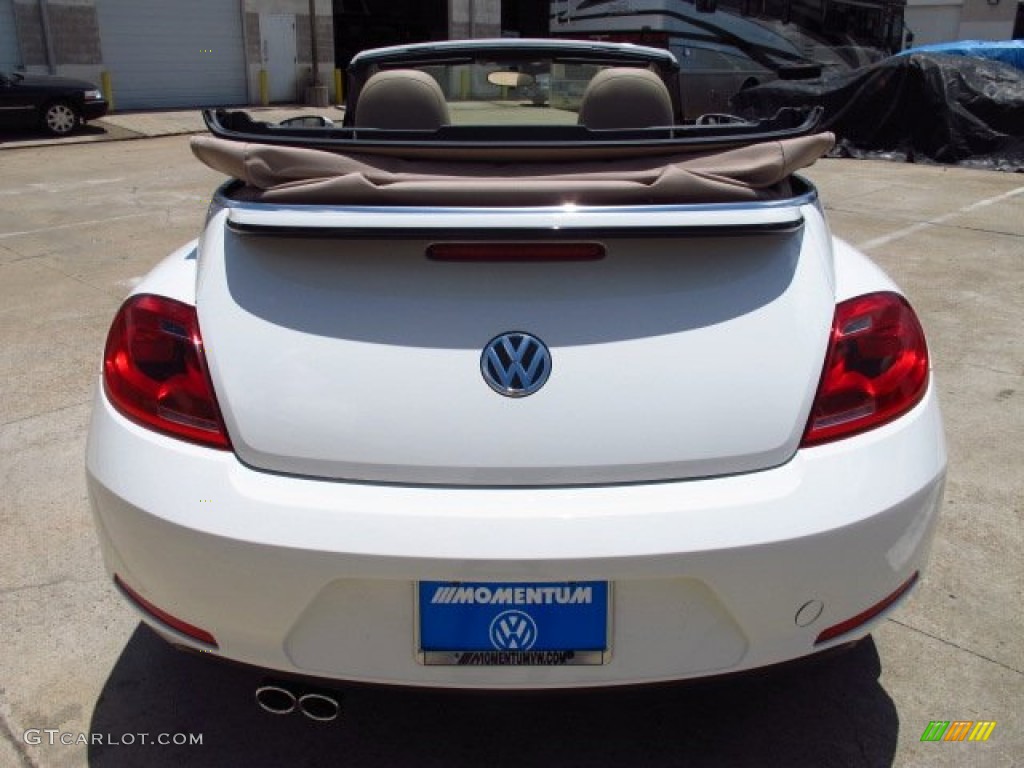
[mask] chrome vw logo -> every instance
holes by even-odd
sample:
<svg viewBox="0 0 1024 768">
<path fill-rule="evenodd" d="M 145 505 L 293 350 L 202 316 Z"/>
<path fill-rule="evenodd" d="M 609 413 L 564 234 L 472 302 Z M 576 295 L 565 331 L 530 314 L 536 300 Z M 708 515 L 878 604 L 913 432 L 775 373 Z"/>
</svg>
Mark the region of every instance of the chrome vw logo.
<svg viewBox="0 0 1024 768">
<path fill-rule="evenodd" d="M 484 379 L 493 390 L 508 397 L 525 397 L 539 390 L 547 380 L 551 370 L 551 358 L 547 347 L 537 338 L 525 333 L 512 332 L 496 337 L 485 346 L 481 359 L 481 369 Z"/>
<path fill-rule="evenodd" d="M 522 651 L 529 650 L 536 643 L 538 631 L 536 624 L 531 616 L 521 611 L 515 610 L 507 610 L 497 615 L 491 624 L 489 632 L 491 642 L 494 648 L 501 651 Z"/>
</svg>

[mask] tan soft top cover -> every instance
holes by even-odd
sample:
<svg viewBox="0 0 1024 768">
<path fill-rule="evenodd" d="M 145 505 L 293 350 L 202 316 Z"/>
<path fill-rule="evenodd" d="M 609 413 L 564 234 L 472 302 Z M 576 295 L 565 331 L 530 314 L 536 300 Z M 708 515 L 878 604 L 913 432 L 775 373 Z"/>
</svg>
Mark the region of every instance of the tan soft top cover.
<svg viewBox="0 0 1024 768">
<path fill-rule="evenodd" d="M 791 194 L 788 179 L 797 170 L 811 165 L 834 145 L 834 135 L 823 133 L 719 151 L 603 160 L 532 161 L 504 161 L 408 159 L 367 154 L 341 154 L 320 150 L 231 141 L 205 136 L 193 137 L 191 145 L 195 156 L 210 167 L 247 183 L 246 198 L 281 204 L 461 206 L 523 206 L 567 204 L 608 205 L 741 202 L 781 199 Z"/>
</svg>

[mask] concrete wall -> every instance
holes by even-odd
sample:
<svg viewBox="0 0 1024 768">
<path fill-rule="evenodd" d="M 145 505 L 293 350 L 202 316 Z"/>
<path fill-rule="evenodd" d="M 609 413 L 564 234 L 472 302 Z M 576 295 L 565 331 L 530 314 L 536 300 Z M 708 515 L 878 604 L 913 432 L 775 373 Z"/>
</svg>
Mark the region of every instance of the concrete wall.
<svg viewBox="0 0 1024 768">
<path fill-rule="evenodd" d="M 6 72 L 18 70 L 23 64 L 15 20 L 13 4 L 10 0 L 0 0 L 0 71 Z"/>
<path fill-rule="evenodd" d="M 334 68 L 333 19 L 331 15 L 320 15 L 318 8 L 316 20 L 318 57 L 321 75 L 330 75 Z M 310 68 L 312 60 L 312 50 L 310 30 L 310 18 L 308 13 L 296 14 L 296 29 L 298 58 L 300 67 Z"/>
<path fill-rule="evenodd" d="M 34 3 L 15 2 L 13 6 L 16 27 L 19 40 L 23 63 L 27 71 L 47 71 L 48 61 L 44 40 L 43 29 L 38 5 Z"/>
<path fill-rule="evenodd" d="M 247 10 L 244 19 L 244 30 L 246 49 L 246 58 L 250 68 L 254 66 L 258 67 L 262 57 L 259 18 L 259 13 Z"/>
<path fill-rule="evenodd" d="M 449 39 L 456 39 L 501 37 L 501 0 L 449 0 Z"/>
<path fill-rule="evenodd" d="M 906 29 L 914 35 L 913 46 L 917 46 L 957 39 L 961 12 L 961 0 L 932 0 L 920 3 L 910 0 L 906 7 L 904 17 Z"/>
<path fill-rule="evenodd" d="M 914 46 L 961 40 L 1010 40 L 1012 36 L 1017 4 L 1015 0 L 999 0 L 994 4 L 989 4 L 988 0 L 926 0 L 919 2 L 909 0 L 905 12 L 905 22 L 908 29 L 914 33 Z"/>
<path fill-rule="evenodd" d="M 295 16 L 297 61 L 296 70 L 296 93 L 302 94 L 309 81 L 312 68 L 312 48 L 310 32 L 309 0 L 245 0 L 245 30 L 248 67 L 249 92 L 254 103 L 260 99 L 260 73 L 264 66 L 261 43 L 260 16 L 272 14 L 286 14 Z M 316 0 L 318 61 L 320 73 L 320 84 L 328 87 L 330 99 L 337 100 L 334 84 L 334 47 L 333 12 L 331 0 Z"/>
<path fill-rule="evenodd" d="M 45 4 L 46 24 L 49 29 L 50 45 L 47 49 L 41 5 L 37 0 L 15 0 L 13 7 L 18 37 L 25 71 L 34 74 L 53 74 L 84 79 L 98 83 L 102 69 L 102 55 L 94 0 L 50 0 Z"/>
<path fill-rule="evenodd" d="M 95 0 L 14 0 L 13 7 L 17 37 L 25 72 L 63 75 L 83 78 L 98 83 L 104 68 L 102 48 Z M 261 14 L 275 13 L 294 14 L 296 23 L 297 67 L 297 90 L 301 93 L 312 67 L 308 0 L 210 0 L 237 4 L 240 13 L 244 12 L 244 27 L 243 31 L 248 69 L 248 98 L 255 103 L 259 98 L 259 74 L 262 64 L 259 20 Z M 334 44 L 333 37 L 332 0 L 316 0 L 318 56 L 322 83 L 329 86 L 333 97 Z M 46 25 L 41 15 L 43 6 L 46 10 Z M 50 46 L 44 31 L 48 27 Z"/>
<path fill-rule="evenodd" d="M 999 0 L 994 5 L 985 0 L 965 0 L 961 16 L 960 39 L 1003 40 L 1011 40 L 1017 7 L 1015 0 Z"/>
<path fill-rule="evenodd" d="M 18 41 L 25 70 L 32 73 L 49 73 L 78 77 L 98 83 L 104 68 L 102 47 L 96 5 L 98 0 L 12 0 Z M 264 14 L 294 14 L 296 23 L 297 63 L 297 88 L 300 94 L 311 69 L 311 50 L 309 30 L 309 0 L 209 0 L 213 2 L 237 3 L 239 13 L 244 14 L 243 32 L 247 62 L 248 97 L 253 103 L 259 100 L 259 74 L 263 64 L 261 53 L 260 16 Z M 450 39 L 496 37 L 501 35 L 501 0 L 448 0 L 448 26 Z M 334 91 L 334 41 L 332 0 L 316 0 L 318 54 L 321 82 L 329 87 L 331 98 L 336 99 Z M 46 25 L 41 17 L 41 6 L 46 8 Z M 50 43 L 48 47 L 44 28 L 48 28 Z"/>
</svg>

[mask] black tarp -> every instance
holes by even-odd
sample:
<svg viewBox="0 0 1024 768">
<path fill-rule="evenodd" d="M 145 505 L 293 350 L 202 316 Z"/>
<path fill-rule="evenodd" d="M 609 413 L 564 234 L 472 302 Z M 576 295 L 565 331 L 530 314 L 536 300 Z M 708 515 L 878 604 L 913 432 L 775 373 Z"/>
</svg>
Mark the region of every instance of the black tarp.
<svg viewBox="0 0 1024 768">
<path fill-rule="evenodd" d="M 836 133 L 838 140 L 832 156 L 879 157 L 916 162 L 929 162 L 1008 171 L 1024 172 L 1024 72 L 1002 62 L 961 56 L 937 54 L 913 54 L 894 57 L 840 76 L 814 81 L 775 81 L 739 92 L 733 99 L 734 110 L 742 117 L 759 117 L 785 107 L 823 107 L 825 112 L 821 128 Z"/>
</svg>

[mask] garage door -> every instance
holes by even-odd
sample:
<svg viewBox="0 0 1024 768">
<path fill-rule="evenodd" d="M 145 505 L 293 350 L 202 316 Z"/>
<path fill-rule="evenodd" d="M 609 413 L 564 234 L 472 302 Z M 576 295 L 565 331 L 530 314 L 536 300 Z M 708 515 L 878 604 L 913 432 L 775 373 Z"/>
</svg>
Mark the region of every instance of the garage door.
<svg viewBox="0 0 1024 768">
<path fill-rule="evenodd" d="M 246 103 L 247 98 L 242 26 L 238 2 L 216 0 L 96 0 L 104 65 L 111 74 L 115 104 L 118 109 L 128 108 L 211 106 Z"/>
<path fill-rule="evenodd" d="M 13 0 L 0 0 L 0 71 L 10 72 L 22 63 L 20 58 L 13 11 Z"/>
</svg>

